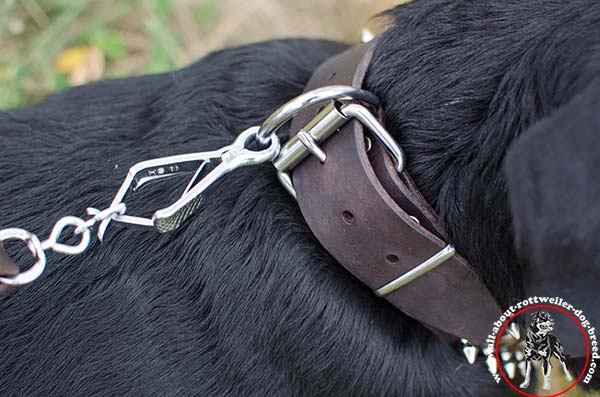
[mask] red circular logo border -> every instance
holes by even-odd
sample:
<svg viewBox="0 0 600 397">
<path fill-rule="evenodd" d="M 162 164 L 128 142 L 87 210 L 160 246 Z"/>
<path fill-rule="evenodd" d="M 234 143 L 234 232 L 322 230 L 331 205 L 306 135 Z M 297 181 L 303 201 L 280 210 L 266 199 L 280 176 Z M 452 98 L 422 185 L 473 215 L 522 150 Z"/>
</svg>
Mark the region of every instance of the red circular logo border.
<svg viewBox="0 0 600 397">
<path fill-rule="evenodd" d="M 529 306 L 517 312 L 508 319 L 501 328 L 498 334 L 495 346 L 495 355 L 498 365 L 498 369 L 502 377 L 509 386 L 519 393 L 528 397 L 557 397 L 566 393 L 576 386 L 582 379 L 588 366 L 590 358 L 590 352 L 589 339 L 583 327 L 578 319 L 572 314 L 563 308 L 556 306 L 545 304 L 538 304 Z M 499 342 L 507 327 L 511 323 L 514 318 L 527 311 L 543 308 L 545 308 L 558 311 L 570 317 L 577 325 L 583 334 L 586 345 L 586 361 L 581 373 L 577 379 L 566 389 L 556 394 L 539 396 L 528 393 L 522 390 L 513 384 L 504 373 L 499 355 Z"/>
</svg>

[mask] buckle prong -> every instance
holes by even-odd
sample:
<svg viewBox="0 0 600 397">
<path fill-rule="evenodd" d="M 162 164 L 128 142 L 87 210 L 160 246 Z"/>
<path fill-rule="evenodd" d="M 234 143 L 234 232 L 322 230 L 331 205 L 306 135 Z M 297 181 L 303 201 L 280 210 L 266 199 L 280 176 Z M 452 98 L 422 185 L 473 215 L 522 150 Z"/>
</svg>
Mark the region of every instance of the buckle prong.
<svg viewBox="0 0 600 397">
<path fill-rule="evenodd" d="M 297 135 L 299 140 L 306 148 L 310 153 L 317 157 L 320 162 L 323 163 L 326 161 L 327 157 L 326 153 L 320 148 L 315 140 L 309 132 L 302 130 L 297 133 Z"/>
</svg>

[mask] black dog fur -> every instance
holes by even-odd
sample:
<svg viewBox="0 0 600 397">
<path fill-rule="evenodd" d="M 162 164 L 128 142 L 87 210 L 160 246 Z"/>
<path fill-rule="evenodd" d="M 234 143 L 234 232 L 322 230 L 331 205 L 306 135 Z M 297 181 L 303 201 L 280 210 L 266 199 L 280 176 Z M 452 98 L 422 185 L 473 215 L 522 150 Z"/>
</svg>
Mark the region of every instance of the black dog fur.
<svg viewBox="0 0 600 397">
<path fill-rule="evenodd" d="M 165 235 L 111 226 L 104 245 L 96 242 L 83 257 L 48 256 L 49 266 L 42 279 L 28 286 L 14 289 L 0 297 L 0 390 L 6 395 L 308 395 L 505 396 L 511 392 L 495 384 L 482 364 L 471 366 L 452 349 L 415 322 L 375 296 L 345 271 L 322 249 L 307 228 L 296 206 L 277 181 L 272 168 L 266 165 L 233 173 L 209 193 L 206 208 L 179 231 Z M 550 261 L 564 246 L 547 245 L 542 256 L 536 250 L 547 230 L 565 233 L 556 220 L 539 213 L 547 226 L 529 230 L 527 204 L 532 198 L 518 188 L 543 159 L 527 157 L 534 149 L 525 132 L 542 119 L 557 114 L 600 73 L 600 4 L 596 0 L 550 1 L 480 0 L 421 0 L 389 11 L 396 22 L 383 36 L 365 85 L 383 100 L 387 126 L 408 154 L 408 169 L 426 197 L 449 224 L 452 243 L 466 256 L 504 306 L 526 295 L 532 268 L 570 266 Z M 217 148 L 230 142 L 239 131 L 260 123 L 273 109 L 300 93 L 314 68 L 346 46 L 341 44 L 309 39 L 266 42 L 217 52 L 180 71 L 160 75 L 101 82 L 56 95 L 37 106 L 0 113 L 1 227 L 19 226 L 46 237 L 53 222 L 63 215 L 83 215 L 83 208 L 108 206 L 130 165 L 148 158 Z M 158 208 L 181 191 L 164 188 L 136 195 L 139 210 Z M 564 298 L 591 297 L 592 286 L 576 281 L 583 275 L 569 271 L 560 275 L 560 285 L 584 285 Z M 585 191 L 572 197 L 573 208 L 590 208 L 594 226 L 599 224 L 600 212 Z M 515 249 L 511 210 L 503 164 L 505 155 L 515 140 L 507 175 L 520 250 Z M 584 146 L 586 163 L 566 168 L 574 172 L 583 167 L 593 179 L 599 154 Z M 560 125 L 545 124 L 545 131 L 559 145 L 573 143 Z M 572 247 L 598 253 L 598 239 L 572 239 Z M 598 129 L 583 131 L 598 146 Z M 598 115 L 598 88 L 591 104 Z M 542 182 L 538 195 L 554 187 Z M 564 161 L 571 165 L 580 158 L 577 153 Z"/>
</svg>

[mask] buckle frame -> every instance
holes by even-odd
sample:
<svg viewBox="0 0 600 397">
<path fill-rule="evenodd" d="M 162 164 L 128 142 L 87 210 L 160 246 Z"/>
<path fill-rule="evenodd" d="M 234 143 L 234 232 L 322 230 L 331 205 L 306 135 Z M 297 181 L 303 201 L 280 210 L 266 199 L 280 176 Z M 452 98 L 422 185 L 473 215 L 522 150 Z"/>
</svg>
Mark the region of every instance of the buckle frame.
<svg viewBox="0 0 600 397">
<path fill-rule="evenodd" d="M 348 103 L 340 102 L 336 98 L 326 97 L 330 102 L 303 128 L 283 145 L 279 155 L 273 163 L 277 169 L 277 177 L 286 190 L 297 200 L 297 197 L 289 171 L 311 154 L 317 157 L 321 163 L 327 162 L 327 155 L 324 150 L 318 145 L 326 140 L 342 126 L 352 119 L 357 119 L 382 143 L 394 161 L 396 172 L 402 173 L 406 160 L 403 151 L 394 139 L 368 108 L 355 101 Z M 280 117 L 286 121 L 301 111 L 324 101 L 315 95 L 315 100 L 308 105 L 304 103 L 302 107 L 290 116 Z M 329 89 L 326 86 L 323 90 Z"/>
</svg>

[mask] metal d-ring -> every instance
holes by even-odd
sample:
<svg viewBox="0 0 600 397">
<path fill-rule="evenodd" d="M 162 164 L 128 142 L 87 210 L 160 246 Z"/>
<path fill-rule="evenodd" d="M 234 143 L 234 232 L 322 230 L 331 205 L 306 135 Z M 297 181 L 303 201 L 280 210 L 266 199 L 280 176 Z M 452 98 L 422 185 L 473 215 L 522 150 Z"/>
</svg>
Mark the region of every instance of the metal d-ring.
<svg viewBox="0 0 600 397">
<path fill-rule="evenodd" d="M 339 85 L 333 85 L 316 89 L 305 93 L 295 98 L 283 105 L 274 112 L 265 120 L 257 133 L 256 138 L 257 142 L 262 145 L 268 145 L 273 134 L 287 122 L 297 115 L 300 112 L 310 107 L 326 101 L 333 100 L 340 103 L 353 102 L 360 102 L 371 106 L 375 108 L 379 107 L 379 99 L 373 94 L 367 91 L 349 86 Z"/>
</svg>

